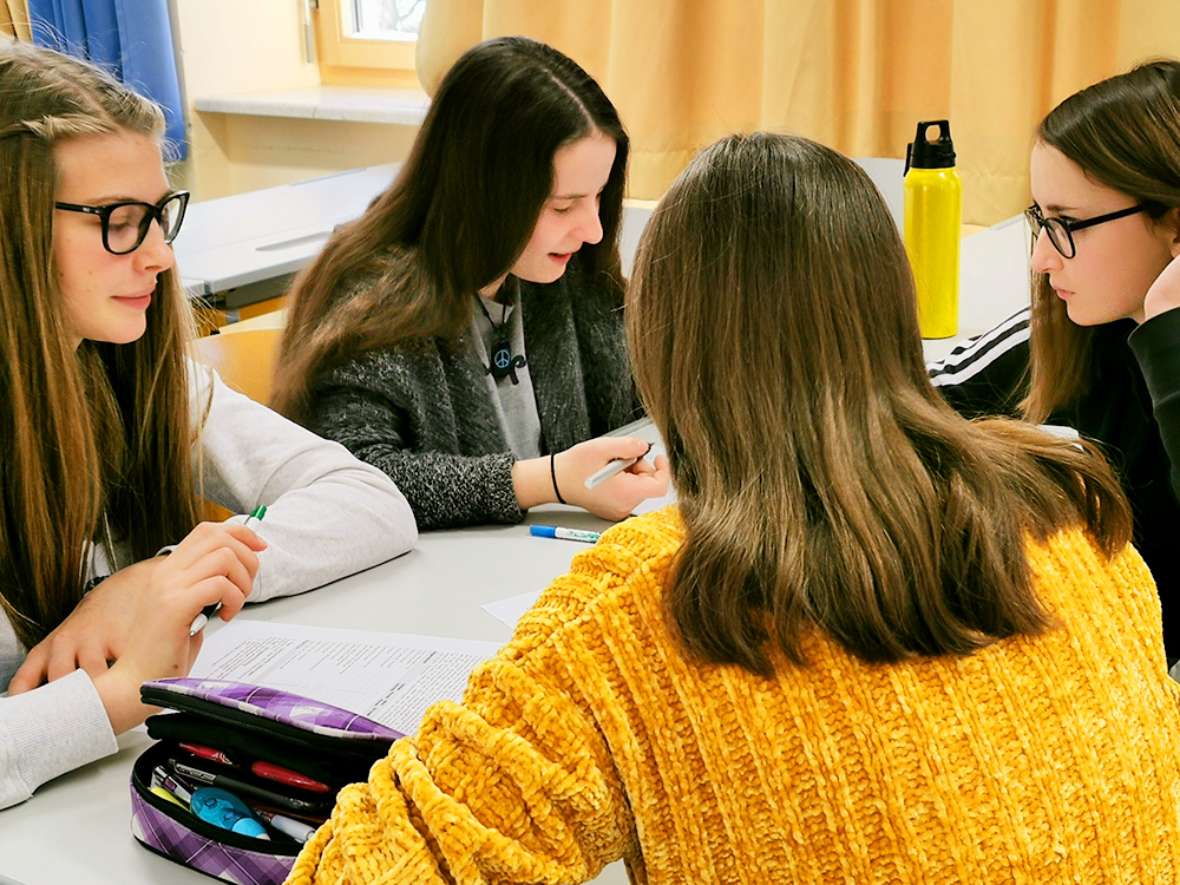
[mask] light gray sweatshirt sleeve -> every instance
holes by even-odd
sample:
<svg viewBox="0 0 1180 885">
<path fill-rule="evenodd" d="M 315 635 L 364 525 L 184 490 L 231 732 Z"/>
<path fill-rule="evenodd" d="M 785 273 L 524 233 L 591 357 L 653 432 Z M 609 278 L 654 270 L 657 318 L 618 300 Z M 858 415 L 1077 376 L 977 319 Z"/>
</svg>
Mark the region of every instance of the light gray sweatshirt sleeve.
<svg viewBox="0 0 1180 885">
<path fill-rule="evenodd" d="M 117 744 L 110 722 L 92 681 L 85 671 L 78 670 L 55 681 L 16 696 L 0 698 L 0 809 L 25 801 L 42 784 L 64 773 L 115 752 Z"/>
<path fill-rule="evenodd" d="M 326 440 L 226 386 L 214 371 L 190 363 L 194 379 L 192 401 L 200 428 L 200 470 L 204 496 L 239 514 L 232 521 L 241 522 L 260 504 L 268 507 L 263 521 L 250 525 L 267 543 L 249 603 L 307 591 L 410 551 L 417 541 L 417 527 L 409 504 L 390 478 L 381 471 L 358 460 L 340 444 Z"/>
</svg>

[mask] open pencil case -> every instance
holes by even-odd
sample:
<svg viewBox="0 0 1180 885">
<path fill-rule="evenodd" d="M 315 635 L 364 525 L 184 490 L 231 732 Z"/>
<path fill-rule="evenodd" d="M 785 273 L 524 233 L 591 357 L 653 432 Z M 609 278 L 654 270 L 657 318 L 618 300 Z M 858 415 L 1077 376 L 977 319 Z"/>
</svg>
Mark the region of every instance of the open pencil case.
<svg viewBox="0 0 1180 885">
<path fill-rule="evenodd" d="M 401 733 L 350 711 L 271 688 L 229 681 L 180 678 L 145 683 L 141 688 L 142 702 L 175 711 L 148 717 L 148 734 L 157 741 L 140 755 L 133 766 L 130 785 L 132 835 L 148 849 L 189 868 L 237 885 L 273 885 L 285 880 L 306 837 L 330 812 L 339 788 L 365 778 L 372 763 L 384 756 Z M 225 790 L 238 799 L 248 822 L 230 830 L 208 805 Z M 161 773 L 171 777 L 161 784 Z"/>
</svg>

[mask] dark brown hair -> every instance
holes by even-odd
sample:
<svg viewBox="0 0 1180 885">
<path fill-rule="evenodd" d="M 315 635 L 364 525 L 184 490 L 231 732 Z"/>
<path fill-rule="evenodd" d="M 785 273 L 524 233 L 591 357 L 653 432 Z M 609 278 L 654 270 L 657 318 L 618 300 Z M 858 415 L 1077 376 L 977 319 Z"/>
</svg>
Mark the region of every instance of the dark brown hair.
<svg viewBox="0 0 1180 885">
<path fill-rule="evenodd" d="M 455 337 L 470 321 L 476 291 L 507 272 L 525 247 L 552 187 L 554 155 L 561 146 L 598 131 L 615 139 L 615 160 L 600 199 L 601 241 L 580 249 L 579 264 L 591 274 L 604 274 L 622 296 L 618 243 L 629 141 L 614 108 L 596 82 L 573 61 L 547 45 L 518 36 L 485 41 L 465 53 L 445 75 L 409 156 L 392 186 L 356 221 L 335 234 L 316 261 L 297 279 L 275 376 L 273 407 L 298 420 L 305 418 L 310 387 L 321 373 L 361 352 L 386 347 L 408 338 Z M 383 262 L 383 287 L 364 286 Z"/>
<path fill-rule="evenodd" d="M 843 155 L 806 139 L 758 133 L 726 138 L 699 154 L 662 199 L 643 235 L 628 296 L 626 323 L 634 370 L 643 401 L 666 441 L 687 535 L 665 597 L 669 620 L 692 653 L 766 674 L 768 636 L 795 662 L 802 662 L 801 635 L 815 624 L 856 655 L 871 661 L 893 661 L 911 655 L 965 654 L 1002 637 L 1039 632 L 1050 620 L 1034 593 L 1025 554 L 1026 540 L 1081 522 L 1109 555 L 1125 545 L 1130 535 L 1129 508 L 1109 467 L 1090 446 L 1076 447 L 1023 423 L 998 419 L 969 423 L 947 406 L 929 382 L 921 350 L 912 279 L 901 240 L 879 194 L 863 171 Z"/>
<path fill-rule="evenodd" d="M 162 139 L 164 122 L 160 109 L 93 66 L 53 51 L 22 44 L 0 45 L 0 408 L 0 602 L 24 645 L 33 646 L 70 613 L 81 597 L 84 551 L 100 533 L 101 514 L 106 512 L 113 536 L 129 539 L 136 559 L 146 558 L 189 532 L 198 520 L 190 452 L 193 444 L 184 350 L 193 324 L 186 299 L 173 269 L 159 275 L 144 335 L 131 344 L 115 345 L 84 341 L 76 348 L 66 326 L 63 298 L 56 281 L 52 247 L 56 171 L 53 146 L 73 138 L 125 131 Z"/>
<path fill-rule="evenodd" d="M 1180 205 L 1180 61 L 1160 60 L 1136 67 L 1128 72 L 1099 82 L 1065 99 L 1048 114 L 1038 129 L 1038 139 L 1077 163 L 1089 177 L 1147 205 L 1147 215 L 1156 220 Z M 1024 408 L 1027 419 L 1042 423 L 1054 411 L 1076 400 L 1091 384 L 1091 350 L 1095 327 L 1082 327 L 1069 320 L 1064 302 L 1053 294 L 1047 275 L 1036 274 L 1032 285 L 1031 382 Z"/>
</svg>

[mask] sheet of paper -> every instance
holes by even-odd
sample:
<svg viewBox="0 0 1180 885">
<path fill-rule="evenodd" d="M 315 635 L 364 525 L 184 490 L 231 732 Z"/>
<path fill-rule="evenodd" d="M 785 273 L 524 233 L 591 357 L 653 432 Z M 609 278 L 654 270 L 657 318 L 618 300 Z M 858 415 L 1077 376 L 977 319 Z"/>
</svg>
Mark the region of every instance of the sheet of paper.
<svg viewBox="0 0 1180 885">
<path fill-rule="evenodd" d="M 276 688 L 319 700 L 363 715 L 404 733 L 415 733 L 426 707 L 440 699 L 460 700 L 471 669 L 497 652 L 498 643 L 415 635 L 321 628 L 239 619 L 208 635 L 190 675 L 197 678 L 233 680 Z"/>
<path fill-rule="evenodd" d="M 540 591 L 531 591 L 490 603 L 484 604 L 481 608 L 497 619 L 508 626 L 514 627 L 523 614 L 534 605 L 540 595 Z"/>
</svg>

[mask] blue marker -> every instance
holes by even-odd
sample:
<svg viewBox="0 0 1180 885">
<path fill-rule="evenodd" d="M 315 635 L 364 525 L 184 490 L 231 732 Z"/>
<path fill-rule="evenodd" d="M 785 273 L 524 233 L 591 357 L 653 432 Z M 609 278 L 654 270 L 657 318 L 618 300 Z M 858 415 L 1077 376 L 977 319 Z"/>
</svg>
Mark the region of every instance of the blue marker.
<svg viewBox="0 0 1180 885">
<path fill-rule="evenodd" d="M 542 525 L 531 525 L 530 534 L 537 537 L 552 538 L 590 543 L 596 543 L 601 536 L 600 532 Z"/>
</svg>

